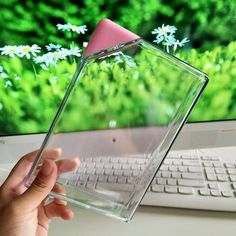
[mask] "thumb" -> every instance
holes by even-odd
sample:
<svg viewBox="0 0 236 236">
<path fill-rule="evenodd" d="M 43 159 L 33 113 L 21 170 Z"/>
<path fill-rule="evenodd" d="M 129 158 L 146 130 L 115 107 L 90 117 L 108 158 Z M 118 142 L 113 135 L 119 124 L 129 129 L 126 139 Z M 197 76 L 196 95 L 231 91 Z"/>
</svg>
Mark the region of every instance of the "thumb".
<svg viewBox="0 0 236 236">
<path fill-rule="evenodd" d="M 37 176 L 32 184 L 17 200 L 18 200 L 18 204 L 23 207 L 24 206 L 29 209 L 33 209 L 38 207 L 44 199 L 45 199 L 52 189 L 56 181 L 57 173 L 57 167 L 55 163 L 56 162 L 50 161 L 52 160 L 45 159 L 41 168 Z"/>
</svg>

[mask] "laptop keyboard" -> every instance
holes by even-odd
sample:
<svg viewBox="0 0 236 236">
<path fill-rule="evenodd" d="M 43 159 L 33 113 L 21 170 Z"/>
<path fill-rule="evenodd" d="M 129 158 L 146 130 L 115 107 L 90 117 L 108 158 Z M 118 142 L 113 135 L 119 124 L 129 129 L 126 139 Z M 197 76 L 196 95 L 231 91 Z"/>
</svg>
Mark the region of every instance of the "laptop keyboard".
<svg viewBox="0 0 236 236">
<path fill-rule="evenodd" d="M 194 155 L 188 155 L 179 153 L 171 152 L 165 160 L 158 172 L 152 183 L 141 204 L 146 205 L 176 207 L 196 209 L 220 210 L 229 211 L 236 211 L 235 201 L 236 195 L 236 162 L 223 160 L 218 156 Z M 81 165 L 75 173 L 66 173 L 60 176 L 57 182 L 70 185 L 83 187 L 89 189 L 108 189 L 118 191 L 127 192 L 132 191 L 135 185 L 136 176 L 141 176 L 148 162 L 148 156 L 141 155 L 125 157 L 90 157 L 81 159 Z"/>
</svg>

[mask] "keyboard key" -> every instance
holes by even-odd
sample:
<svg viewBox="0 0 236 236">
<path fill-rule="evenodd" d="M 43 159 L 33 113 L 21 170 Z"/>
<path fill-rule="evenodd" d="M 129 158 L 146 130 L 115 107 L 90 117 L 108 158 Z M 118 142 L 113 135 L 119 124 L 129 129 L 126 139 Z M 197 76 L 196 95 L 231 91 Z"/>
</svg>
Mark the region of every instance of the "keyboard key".
<svg viewBox="0 0 236 236">
<path fill-rule="evenodd" d="M 104 173 L 104 169 L 96 169 L 95 172 L 96 175 L 102 175 Z"/>
<path fill-rule="evenodd" d="M 112 169 L 113 168 L 113 164 L 109 163 L 104 163 L 104 168 L 108 169 Z"/>
<path fill-rule="evenodd" d="M 233 163 L 224 163 L 225 167 L 228 168 L 235 168 L 235 164 Z"/>
<path fill-rule="evenodd" d="M 215 174 L 215 169 L 211 167 L 209 167 L 205 168 L 206 175 L 207 174 Z"/>
<path fill-rule="evenodd" d="M 127 170 L 131 169 L 130 166 L 131 168 L 130 164 L 122 164 L 122 168 L 123 170 Z"/>
<path fill-rule="evenodd" d="M 175 186 L 165 186 L 164 189 L 166 193 L 177 193 L 178 191 L 177 192 L 177 187 Z"/>
<path fill-rule="evenodd" d="M 95 163 L 91 162 L 92 163 L 87 163 L 86 167 L 89 168 L 94 168 L 95 167 Z"/>
<path fill-rule="evenodd" d="M 203 166 L 206 167 L 213 167 L 213 163 L 208 161 L 209 162 L 203 162 Z"/>
<path fill-rule="evenodd" d="M 119 170 L 114 170 L 113 173 L 113 175 L 118 176 L 122 176 L 123 174 L 123 170 L 121 170 L 117 169 Z"/>
<path fill-rule="evenodd" d="M 234 197 L 234 195 L 232 191 L 228 190 L 223 190 L 222 192 L 221 190 L 222 196 L 227 197 Z"/>
<path fill-rule="evenodd" d="M 222 167 L 223 165 L 219 162 L 214 162 L 213 165 L 215 167 Z"/>
<path fill-rule="evenodd" d="M 236 175 L 236 169 L 228 169 L 227 172 L 228 174 L 232 175 Z"/>
<path fill-rule="evenodd" d="M 179 166 L 178 169 L 179 172 L 187 172 L 188 171 L 188 167 L 184 166 Z"/>
<path fill-rule="evenodd" d="M 93 174 L 91 175 L 95 174 L 95 169 L 86 169 L 86 174 L 89 174 L 87 175 L 91 174 Z"/>
<path fill-rule="evenodd" d="M 175 179 L 180 178 L 181 178 L 181 173 L 179 172 L 172 172 L 171 175 L 172 178 L 177 178 Z"/>
<path fill-rule="evenodd" d="M 182 165 L 182 161 L 180 160 L 173 160 L 172 164 L 173 162 L 173 165 L 178 166 Z"/>
<path fill-rule="evenodd" d="M 130 176 L 128 177 L 127 178 L 127 183 L 132 184 L 134 184 L 136 182 L 136 178 L 135 178 L 131 176 Z"/>
<path fill-rule="evenodd" d="M 98 177 L 95 175 L 89 175 L 88 180 L 90 181 L 94 181 L 95 183 Z"/>
<path fill-rule="evenodd" d="M 217 176 L 217 180 L 221 182 L 227 182 L 228 180 L 227 176 L 224 174 L 218 174 Z"/>
<path fill-rule="evenodd" d="M 216 181 L 217 179 L 216 175 L 214 174 L 210 174 L 208 173 L 206 174 L 207 180 L 212 181 Z"/>
<path fill-rule="evenodd" d="M 164 185 L 168 182 L 167 181 L 165 178 L 158 178 L 156 182 L 156 183 L 160 185 Z"/>
<path fill-rule="evenodd" d="M 87 169 L 85 168 L 87 167 L 81 167 L 77 169 L 76 173 L 81 174 L 86 174 Z"/>
<path fill-rule="evenodd" d="M 166 171 L 162 171 L 161 174 L 162 177 L 165 178 L 170 178 L 171 176 L 171 172 Z"/>
<path fill-rule="evenodd" d="M 136 164 L 132 164 L 131 167 L 132 170 L 140 170 L 140 165 Z"/>
<path fill-rule="evenodd" d="M 86 182 L 88 178 L 88 175 L 84 174 L 81 174 L 79 177 L 79 181 L 83 181 Z"/>
<path fill-rule="evenodd" d="M 103 175 L 99 175 L 101 176 L 98 176 L 98 181 L 101 182 L 107 182 L 107 176 Z"/>
<path fill-rule="evenodd" d="M 210 190 L 208 189 L 200 189 L 199 192 L 200 195 L 205 196 L 210 196 Z"/>
<path fill-rule="evenodd" d="M 200 167 L 200 162 L 196 160 L 184 160 L 183 163 L 184 166 L 196 166 Z"/>
<path fill-rule="evenodd" d="M 108 176 L 108 179 L 107 179 L 109 183 L 115 183 L 117 178 L 116 176 Z"/>
<path fill-rule="evenodd" d="M 182 178 L 185 179 L 194 179 L 203 180 L 204 179 L 202 174 L 200 173 L 182 173 Z"/>
<path fill-rule="evenodd" d="M 118 176 L 117 178 L 117 182 L 119 183 L 123 183 L 122 184 L 127 182 L 127 178 L 123 176 Z"/>
<path fill-rule="evenodd" d="M 222 196 L 220 191 L 218 190 L 210 190 L 211 197 L 212 196 L 217 197 L 221 197 Z"/>
<path fill-rule="evenodd" d="M 130 170 L 123 170 L 123 176 L 124 176 L 128 177 L 132 175 L 132 171 Z"/>
<path fill-rule="evenodd" d="M 99 168 L 102 169 L 104 167 L 104 163 L 95 163 L 95 168 Z"/>
<path fill-rule="evenodd" d="M 178 187 L 178 190 L 180 194 L 183 194 L 190 195 L 194 193 L 192 188 L 190 187 Z"/>
<path fill-rule="evenodd" d="M 165 192 L 164 191 L 164 186 L 162 185 L 153 184 L 151 187 L 151 191 L 161 193 Z"/>
<path fill-rule="evenodd" d="M 105 169 L 104 171 L 105 175 L 110 176 L 108 175 L 113 175 L 113 172 L 115 172 L 111 169 Z"/>
<path fill-rule="evenodd" d="M 201 173 L 202 171 L 200 167 L 196 167 L 193 166 L 189 167 L 188 168 L 188 172 L 195 173 Z"/>
<path fill-rule="evenodd" d="M 209 183 L 208 185 L 210 189 L 218 189 L 219 187 L 217 183 Z"/>
<path fill-rule="evenodd" d="M 177 171 L 178 170 L 177 166 L 169 166 L 169 171 L 173 172 L 171 171 Z"/>
<path fill-rule="evenodd" d="M 113 169 L 118 170 L 116 169 L 121 169 L 121 164 L 117 163 L 113 163 Z"/>
<path fill-rule="evenodd" d="M 222 168 L 215 168 L 215 173 L 218 174 L 225 174 L 225 170 Z"/>
<path fill-rule="evenodd" d="M 190 180 L 182 179 L 178 179 L 177 183 L 179 183 L 177 184 L 181 186 L 194 187 L 203 187 L 205 186 L 205 182 L 202 180 Z"/>
<path fill-rule="evenodd" d="M 176 186 L 177 184 L 177 180 L 175 179 L 167 179 L 167 185 L 171 185 Z"/>
</svg>

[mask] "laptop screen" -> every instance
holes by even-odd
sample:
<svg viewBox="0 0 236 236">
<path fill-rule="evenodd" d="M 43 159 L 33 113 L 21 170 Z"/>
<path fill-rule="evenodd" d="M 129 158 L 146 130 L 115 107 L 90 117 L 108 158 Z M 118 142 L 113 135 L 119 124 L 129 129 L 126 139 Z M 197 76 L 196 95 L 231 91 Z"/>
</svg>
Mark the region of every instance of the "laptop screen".
<svg viewBox="0 0 236 236">
<path fill-rule="evenodd" d="M 24 134 L 46 132 L 50 125 L 68 85 L 76 69 L 77 64 L 93 30 L 98 21 L 105 17 L 109 18 L 151 42 L 160 48 L 191 64 L 209 75 L 210 81 L 203 95 L 198 102 L 187 122 L 194 122 L 236 119 L 236 109 L 235 105 L 236 99 L 236 60 L 235 56 L 236 46 L 236 17 L 236 4 L 232 0 L 227 0 L 222 3 L 218 1 L 173 2 L 168 4 L 147 2 L 145 6 L 139 1 L 121 4 L 108 1 L 91 4 L 84 0 L 77 3 L 73 1 L 65 1 L 59 4 L 51 0 L 46 3 L 42 1 L 28 1 L 24 2 L 17 0 L 15 1 L 3 1 L 0 5 L 1 14 L 0 23 L 0 122 L 0 135 Z M 83 105 L 84 123 L 92 123 L 88 119 L 97 110 L 92 97 L 86 97 Z M 138 101 L 130 104 L 129 112 L 122 114 L 122 120 L 134 115 L 141 116 Z M 114 112 L 122 111 L 122 102 L 125 98 L 120 97 Z M 117 120 L 109 119 L 107 128 L 116 126 Z M 105 84 L 100 83 L 100 89 L 96 85 L 93 89 L 104 90 L 108 89 Z M 132 66 L 132 61 L 126 58 L 128 63 Z M 100 114 L 101 122 L 104 118 L 104 114 Z M 144 89 L 148 89 L 144 84 L 140 84 Z M 106 78 L 106 70 L 102 74 Z M 142 9 L 142 15 L 138 9 Z M 86 96 L 85 92 L 80 96 Z M 137 126 L 141 125 L 137 122 Z"/>
</svg>

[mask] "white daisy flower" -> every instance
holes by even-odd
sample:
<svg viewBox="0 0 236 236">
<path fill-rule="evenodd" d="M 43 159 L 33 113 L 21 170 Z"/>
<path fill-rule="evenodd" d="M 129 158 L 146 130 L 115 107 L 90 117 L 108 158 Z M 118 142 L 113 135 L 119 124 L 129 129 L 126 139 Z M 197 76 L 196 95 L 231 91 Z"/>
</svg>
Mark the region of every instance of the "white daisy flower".
<svg viewBox="0 0 236 236">
<path fill-rule="evenodd" d="M 72 25 L 71 24 L 71 29 L 72 31 L 78 33 L 78 34 L 82 33 L 80 34 L 85 34 L 85 31 L 87 31 L 87 26 L 85 25 L 80 26 Z"/>
<path fill-rule="evenodd" d="M 81 33 L 84 34 L 85 32 L 86 30 L 87 32 L 87 26 L 85 25 L 80 26 L 74 25 L 70 24 L 72 23 L 69 23 L 65 24 L 58 24 L 56 25 L 58 29 L 59 30 L 66 31 L 70 31 L 75 32 L 79 34 Z"/>
<path fill-rule="evenodd" d="M 79 52 L 83 51 L 78 48 L 80 47 L 76 47 L 72 48 L 72 46 L 68 51 L 68 56 L 71 56 L 69 55 L 79 57 L 81 56 L 81 53 Z"/>
<path fill-rule="evenodd" d="M 58 29 L 59 30 L 66 31 L 64 30 L 69 31 L 70 31 L 70 25 L 68 24 L 58 24 L 56 25 Z"/>
<path fill-rule="evenodd" d="M 33 56 L 36 56 L 36 53 L 39 53 L 41 48 L 38 45 L 34 44 L 32 46 L 26 45 L 21 45 L 17 48 L 19 48 L 18 53 L 18 54 L 20 57 L 24 57 L 24 56 L 28 59 L 30 59 L 32 53 Z"/>
<path fill-rule="evenodd" d="M 50 44 L 46 45 L 46 49 L 49 51 L 61 49 L 59 48 L 63 47 L 59 44 L 48 43 Z"/>
<path fill-rule="evenodd" d="M 176 32 L 177 28 L 173 26 L 167 25 L 165 26 L 163 23 L 162 26 L 157 28 L 158 29 L 154 29 L 151 33 L 153 34 L 157 34 L 157 38 L 161 37 L 162 36 L 167 36 L 168 33 L 173 34 Z"/>
<path fill-rule="evenodd" d="M 1 48 L 0 47 L 1 55 L 6 55 L 10 57 L 16 57 L 14 56 L 18 55 L 18 47 L 16 46 L 6 45 L 8 46 L 5 46 Z"/>
<path fill-rule="evenodd" d="M 40 65 L 43 69 L 47 69 L 50 65 L 57 66 L 57 62 L 60 60 L 66 59 L 66 58 L 68 55 L 68 49 L 66 49 L 62 48 L 58 50 L 53 52 L 49 52 L 41 56 L 38 56 L 33 59 L 36 64 L 42 64 Z"/>
</svg>

